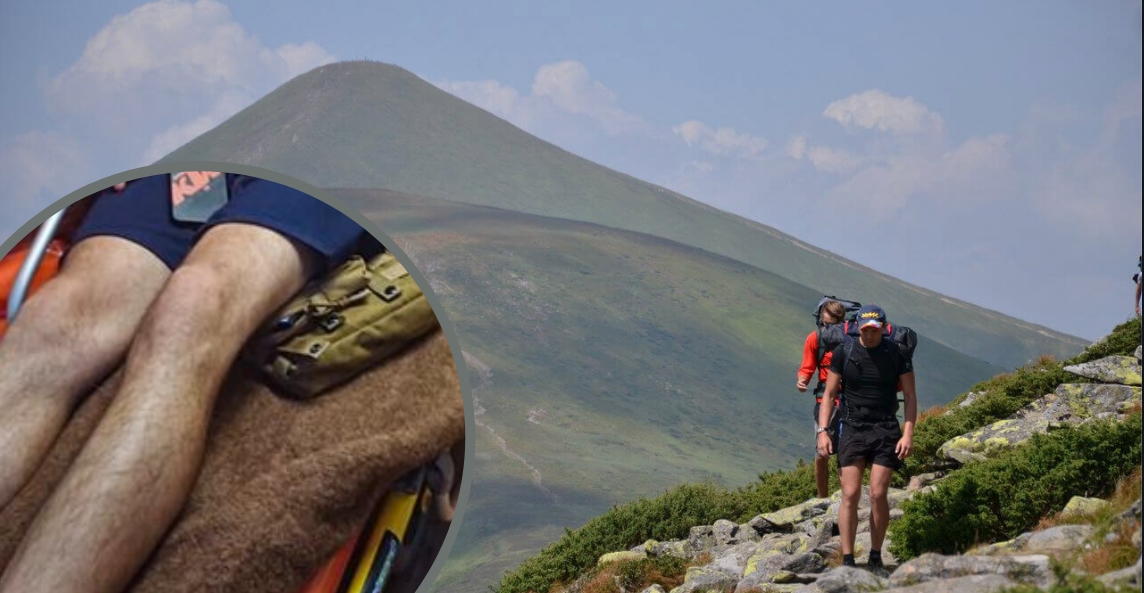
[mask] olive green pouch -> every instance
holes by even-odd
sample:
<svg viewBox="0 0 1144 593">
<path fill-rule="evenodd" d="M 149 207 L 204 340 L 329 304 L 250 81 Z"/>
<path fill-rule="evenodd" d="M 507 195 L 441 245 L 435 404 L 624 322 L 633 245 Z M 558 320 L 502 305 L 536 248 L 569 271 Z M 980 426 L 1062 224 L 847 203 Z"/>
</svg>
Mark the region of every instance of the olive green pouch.
<svg viewBox="0 0 1144 593">
<path fill-rule="evenodd" d="M 261 369 L 271 383 L 284 395 L 293 399 L 311 399 L 371 368 L 436 328 L 439 324 L 425 296 L 402 264 L 387 251 L 367 261 L 359 256 L 352 257 L 321 280 L 308 286 L 272 317 L 266 327 L 253 336 L 246 349 L 247 358 Z"/>
</svg>

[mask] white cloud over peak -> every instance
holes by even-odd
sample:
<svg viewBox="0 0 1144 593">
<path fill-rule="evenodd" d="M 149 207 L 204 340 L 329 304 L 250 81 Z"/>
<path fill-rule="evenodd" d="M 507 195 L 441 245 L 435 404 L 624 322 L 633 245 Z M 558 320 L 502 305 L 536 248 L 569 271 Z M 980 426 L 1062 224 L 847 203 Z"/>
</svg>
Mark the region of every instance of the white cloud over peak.
<svg viewBox="0 0 1144 593">
<path fill-rule="evenodd" d="M 598 126 L 607 136 L 617 136 L 645 129 L 646 125 L 640 117 L 620 108 L 617 95 L 599 81 L 594 79 L 585 65 L 574 59 L 542 65 L 535 75 L 529 94 L 523 94 L 516 89 L 493 80 L 475 81 L 445 81 L 434 83 L 440 88 L 488 111 L 534 134 L 541 134 L 558 130 L 556 134 L 579 127 L 583 117 Z"/>
<path fill-rule="evenodd" d="M 875 88 L 832 102 L 823 112 L 823 116 L 836 121 L 848 128 L 876 129 L 883 132 L 910 134 L 944 131 L 944 121 L 942 117 L 911 97 L 895 97 Z"/>
<path fill-rule="evenodd" d="M 753 158 L 761 156 L 768 144 L 764 138 L 738 132 L 729 127 L 721 127 L 716 130 L 699 121 L 691 120 L 673 127 L 673 132 L 682 138 L 688 146 L 697 146 L 703 150 L 712 154 L 724 156 L 733 156 L 741 158 Z"/>
<path fill-rule="evenodd" d="M 334 57 L 316 43 L 287 44 L 276 48 L 266 47 L 233 20 L 228 7 L 214 0 L 179 1 L 162 0 L 142 5 L 114 18 L 88 41 L 77 61 L 47 83 L 44 90 L 49 107 L 63 116 L 85 118 L 123 136 L 139 137 L 142 133 L 151 137 L 146 153 L 150 159 L 160 147 L 174 148 L 194 136 L 190 132 L 202 133 L 287 80 L 314 67 L 333 61 Z M 172 119 L 185 122 L 172 126 Z"/>
</svg>

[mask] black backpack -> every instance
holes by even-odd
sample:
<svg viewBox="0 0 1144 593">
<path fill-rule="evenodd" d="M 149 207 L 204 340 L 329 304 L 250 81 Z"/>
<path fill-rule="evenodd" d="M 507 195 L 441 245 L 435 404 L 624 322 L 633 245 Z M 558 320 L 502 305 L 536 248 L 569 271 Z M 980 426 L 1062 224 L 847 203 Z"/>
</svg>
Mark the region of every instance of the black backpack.
<svg viewBox="0 0 1144 593">
<path fill-rule="evenodd" d="M 861 306 L 858 302 L 848 301 L 831 296 L 826 296 L 821 300 L 815 313 L 817 328 L 818 350 L 817 361 L 821 361 L 826 352 L 833 351 L 838 346 L 845 343 L 847 361 L 859 334 L 858 326 L 854 317 Z M 888 317 L 883 329 L 883 339 L 891 342 L 897 347 L 907 361 L 912 361 L 912 356 L 917 344 L 917 333 L 910 328 L 890 323 Z M 846 308 L 845 320 L 835 324 L 823 324 L 821 318 L 821 309 L 827 300 L 839 300 Z"/>
</svg>

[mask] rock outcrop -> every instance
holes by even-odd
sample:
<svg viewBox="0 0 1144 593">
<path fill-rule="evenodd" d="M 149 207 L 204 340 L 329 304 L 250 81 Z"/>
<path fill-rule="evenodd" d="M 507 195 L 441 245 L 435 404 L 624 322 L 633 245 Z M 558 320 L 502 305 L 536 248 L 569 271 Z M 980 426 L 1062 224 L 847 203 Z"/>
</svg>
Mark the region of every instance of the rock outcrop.
<svg viewBox="0 0 1144 593">
<path fill-rule="evenodd" d="M 869 527 L 870 500 L 865 487 L 859 503 L 859 521 L 854 553 L 859 568 L 840 566 L 841 548 L 837 526 L 840 491 L 829 498 L 814 499 L 770 513 L 761 514 L 742 524 L 726 520 L 692 528 L 687 539 L 665 542 L 650 540 L 628 551 L 613 552 L 600 558 L 600 562 L 667 555 L 688 559 L 710 558 L 705 564 L 688 569 L 683 584 L 669 593 L 687 593 L 703 591 L 833 593 L 865 591 L 986 593 L 1021 584 L 1047 588 L 1056 580 L 1049 561 L 1123 536 L 1113 533 L 1099 538 L 1093 525 L 1067 524 L 1022 534 L 1012 540 L 979 547 L 962 555 L 924 554 L 900 565 L 889 551 L 889 537 L 882 546 L 883 569 L 864 570 L 871 546 Z M 985 459 L 1062 424 L 1121 416 L 1141 401 L 1139 354 L 1135 357 L 1114 356 L 1065 369 L 1100 383 L 1066 383 L 1019 411 L 1012 417 L 948 441 L 939 453 L 962 464 Z M 901 503 L 938 487 L 948 471 L 913 476 L 906 490 L 890 489 L 889 498 L 891 520 L 902 514 Z M 1141 586 L 1141 561 L 1137 565 L 1098 576 L 1103 583 Z M 1087 516 L 1110 504 L 1100 499 L 1073 497 L 1061 515 Z M 1115 520 L 1138 526 L 1131 540 L 1140 550 L 1140 500 Z M 643 593 L 666 593 L 657 585 L 646 589 Z"/>
</svg>

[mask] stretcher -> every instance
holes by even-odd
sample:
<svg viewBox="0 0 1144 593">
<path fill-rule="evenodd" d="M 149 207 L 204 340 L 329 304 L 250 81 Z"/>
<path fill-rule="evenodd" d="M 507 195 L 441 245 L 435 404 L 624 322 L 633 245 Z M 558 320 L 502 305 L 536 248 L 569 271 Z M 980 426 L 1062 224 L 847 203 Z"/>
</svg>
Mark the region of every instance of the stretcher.
<svg viewBox="0 0 1144 593">
<path fill-rule="evenodd" d="M 452 464 L 445 453 L 437 460 L 416 468 L 391 485 L 364 525 L 327 561 L 297 593 L 382 593 L 391 577 L 402 572 L 420 554 L 432 553 L 422 536 L 431 521 L 451 519 L 451 510 L 448 501 L 455 480 Z M 90 198 L 69 209 L 60 211 L 22 240 L 0 260 L 0 342 L 9 325 L 16 319 L 23 304 L 58 272 L 72 234 L 86 212 Z"/>
</svg>

